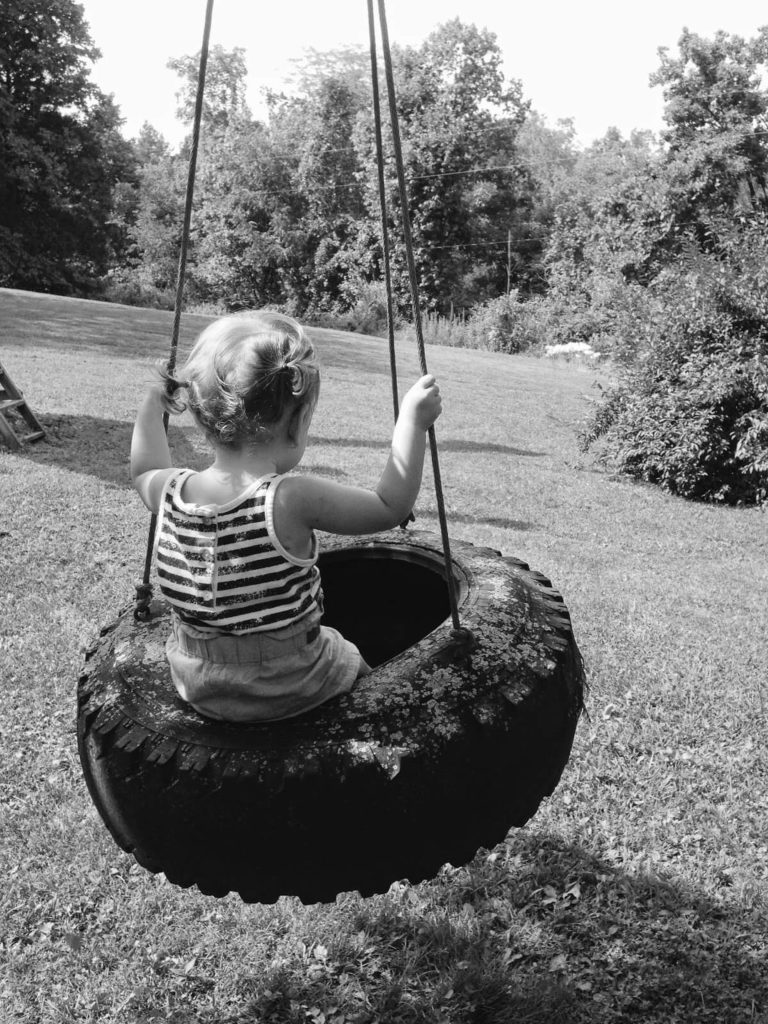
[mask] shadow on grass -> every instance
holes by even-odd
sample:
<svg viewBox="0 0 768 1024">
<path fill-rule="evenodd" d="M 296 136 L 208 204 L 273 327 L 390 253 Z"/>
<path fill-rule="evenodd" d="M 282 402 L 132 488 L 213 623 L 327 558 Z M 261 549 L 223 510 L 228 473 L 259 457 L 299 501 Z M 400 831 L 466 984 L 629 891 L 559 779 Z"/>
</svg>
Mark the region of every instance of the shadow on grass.
<svg viewBox="0 0 768 1024">
<path fill-rule="evenodd" d="M 447 515 L 447 520 L 449 525 L 458 523 L 464 525 L 480 525 L 503 529 L 526 531 L 536 529 L 538 525 L 533 522 L 500 517 L 478 516 L 450 511 Z M 439 518 L 436 510 L 421 510 L 416 513 L 416 526 L 419 519 L 425 519 L 437 523 Z"/>
<path fill-rule="evenodd" d="M 357 1024 L 491 1024 L 572 1024 L 569 993 L 554 980 L 545 978 L 522 982 L 510 988 L 509 973 L 503 966 L 478 968 L 465 961 L 466 967 L 455 965 L 436 984 L 434 975 L 421 977 L 418 972 L 392 970 L 393 977 L 386 977 L 392 967 L 377 971 L 371 978 L 362 973 L 360 994 L 355 1001 L 346 1005 L 322 980 L 301 979 L 284 968 L 268 970 L 266 989 L 247 1003 L 246 1016 L 226 1019 L 208 1017 L 205 1024 L 243 1024 L 247 1022 L 297 1022 L 301 1020 L 348 1021 Z M 451 940 L 442 929 L 436 941 L 448 938 L 447 956 L 451 956 Z M 298 1016 L 296 1010 L 315 1008 L 315 1015 Z M 328 1015 L 321 1010 L 329 1006 Z"/>
<path fill-rule="evenodd" d="M 20 459 L 94 477 L 112 486 L 130 489 L 129 457 L 133 424 L 96 417 L 64 415 L 43 415 L 39 417 L 46 431 L 46 438 L 34 444 L 29 444 L 17 455 Z M 195 428 L 180 428 L 171 424 L 169 436 L 173 459 L 176 465 L 200 471 L 210 464 L 210 455 Z M 528 521 L 450 512 L 448 516 L 449 524 L 478 525 L 521 531 L 535 529 L 537 524 Z M 335 466 L 312 462 L 310 457 L 301 469 L 306 473 L 343 481 L 349 474 Z M 417 520 L 427 521 L 430 526 L 438 521 L 437 512 L 432 510 L 418 511 Z M 347 444 L 343 441 L 329 442 L 322 439 L 314 439 L 318 443 Z M 365 442 L 350 441 L 351 446 L 367 446 Z"/>
<path fill-rule="evenodd" d="M 38 442 L 28 444 L 18 453 L 18 457 L 42 465 L 52 465 L 68 471 L 93 476 L 112 485 L 130 488 L 129 460 L 133 423 L 90 416 L 62 414 L 58 415 L 42 415 L 38 417 L 46 432 L 45 438 Z M 179 427 L 172 423 L 169 432 L 169 440 L 174 464 L 200 471 L 210 465 L 211 455 L 200 435 L 194 427 Z M 329 465 L 308 463 L 305 471 L 324 477 L 343 479 L 348 475 L 342 470 Z"/>
<path fill-rule="evenodd" d="M 538 836 L 522 832 L 513 832 L 494 863 L 481 854 L 466 872 L 453 872 L 446 893 L 458 907 L 469 904 L 480 913 L 490 905 L 498 908 L 497 928 L 507 931 L 519 981 L 547 974 L 567 987 L 581 1005 L 572 1019 L 580 1022 L 637 1021 L 745 1022 L 768 1019 L 768 973 L 765 969 L 768 946 L 766 912 L 756 907 L 751 913 L 735 902 L 714 900 L 675 878 L 622 871 L 576 846 L 565 844 L 555 836 Z"/>
<path fill-rule="evenodd" d="M 477 442 L 464 440 L 442 439 L 438 437 L 438 450 L 444 452 L 491 454 L 500 454 L 518 457 L 540 457 L 547 456 L 548 452 L 513 447 L 489 442 Z M 363 448 L 387 450 L 391 447 L 391 442 L 387 440 L 369 440 L 357 438 L 332 438 L 318 437 L 310 434 L 310 443 L 332 447 L 353 448 Z"/>
<path fill-rule="evenodd" d="M 513 447 L 491 442 L 480 442 L 464 440 L 438 440 L 438 448 L 449 452 L 464 453 L 495 454 L 511 455 L 518 457 L 543 457 L 549 454 L 548 452 Z"/>
<path fill-rule="evenodd" d="M 518 832 L 489 857 L 482 852 L 467 869 L 446 868 L 435 882 L 413 887 L 398 885 L 386 897 L 362 901 L 353 909 L 349 927 L 330 940 L 315 970 L 303 975 L 280 966 L 268 969 L 246 994 L 247 1020 L 292 1020 L 295 1007 L 333 1008 L 344 1018 L 362 1022 L 395 1021 L 434 1024 L 446 1021 L 504 1024 L 613 1024 L 619 1022 L 715 1024 L 765 1021 L 768 1004 L 765 913 L 711 900 L 678 881 L 625 872 L 558 838 Z M 357 990 L 365 992 L 365 1005 L 353 1002 Z"/>
<path fill-rule="evenodd" d="M 119 486 L 130 487 L 129 461 L 133 423 L 83 415 L 57 414 L 43 414 L 38 417 L 46 432 L 45 438 L 37 443 L 26 445 L 18 457 L 40 464 L 55 465 L 68 471 L 87 474 Z M 184 428 L 171 424 L 169 438 L 175 464 L 200 471 L 209 464 L 210 454 L 194 427 Z M 542 453 L 498 445 L 448 440 L 438 444 L 443 451 L 477 451 L 536 457 Z M 334 439 L 311 437 L 310 444 L 344 448 L 366 448 L 387 450 L 390 442 L 355 439 Z M 535 524 L 501 518 L 486 518 L 460 515 L 451 517 L 454 521 L 470 524 L 482 524 L 520 530 L 531 529 Z M 303 469 L 307 472 L 340 480 L 348 475 L 339 468 L 311 461 L 311 449 Z"/>
<path fill-rule="evenodd" d="M 129 458 L 133 423 L 96 417 L 63 414 L 38 416 L 46 432 L 45 438 L 33 444 L 29 444 L 18 454 L 20 458 L 42 465 L 51 465 L 71 472 L 85 474 L 102 480 L 111 485 L 130 488 Z M 175 461 L 182 465 L 201 470 L 206 464 L 206 459 L 190 442 L 185 431 L 172 426 L 169 435 Z"/>
</svg>

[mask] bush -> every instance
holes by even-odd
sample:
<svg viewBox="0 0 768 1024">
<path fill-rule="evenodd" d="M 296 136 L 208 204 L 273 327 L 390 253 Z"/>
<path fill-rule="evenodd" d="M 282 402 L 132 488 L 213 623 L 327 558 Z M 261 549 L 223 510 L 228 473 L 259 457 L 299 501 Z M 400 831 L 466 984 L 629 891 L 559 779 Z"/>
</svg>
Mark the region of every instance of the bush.
<svg viewBox="0 0 768 1024">
<path fill-rule="evenodd" d="M 145 308 L 168 310 L 173 310 L 175 305 L 175 292 L 170 289 L 161 289 L 151 285 L 143 283 L 134 277 L 119 277 L 110 275 L 100 280 L 99 297 L 104 301 Z"/>
<path fill-rule="evenodd" d="M 445 317 L 432 313 L 426 314 L 422 319 L 423 334 L 427 343 L 458 347 L 481 349 L 515 354 L 543 344 L 549 336 L 540 323 L 542 316 L 541 300 L 535 298 L 521 303 L 515 290 L 508 295 L 501 296 L 474 307 L 469 315 Z"/>
<path fill-rule="evenodd" d="M 384 282 L 370 282 L 359 286 L 353 294 L 349 291 L 344 295 L 348 304 L 346 308 L 320 309 L 311 307 L 301 312 L 293 314 L 315 326 L 364 334 L 379 337 L 388 337 L 388 321 L 386 288 Z M 396 330 L 400 323 L 396 308 L 394 312 Z"/>
<path fill-rule="evenodd" d="M 511 353 L 519 352 L 527 347 L 527 341 L 520 329 L 520 305 L 514 292 L 509 295 L 501 296 L 474 307 L 469 315 L 443 317 L 436 313 L 428 312 L 422 316 L 422 332 L 426 343 L 455 347 L 481 349 Z M 408 330 L 409 337 L 415 335 L 415 329 L 412 325 Z"/>
<path fill-rule="evenodd" d="M 689 498 L 723 502 L 730 504 L 764 502 L 768 485 L 768 408 L 764 377 L 721 354 L 713 358 L 697 354 L 687 361 L 674 382 L 649 374 L 648 366 L 630 374 L 609 393 L 582 442 L 584 449 L 602 435 L 603 441 L 599 454 L 603 460 L 613 462 L 622 473 L 659 485 L 665 490 Z"/>
<path fill-rule="evenodd" d="M 600 355 L 612 357 L 624 362 L 629 361 L 642 342 L 637 333 L 638 325 L 644 323 L 649 304 L 646 289 L 635 286 L 613 283 L 610 290 L 589 296 L 578 291 L 564 292 L 554 289 L 544 296 L 535 296 L 519 302 L 515 293 L 492 301 L 474 311 L 469 324 L 475 346 L 511 353 L 526 351 L 544 354 L 549 346 L 587 345 Z"/>
<path fill-rule="evenodd" d="M 370 282 L 360 287 L 349 310 L 343 315 L 349 325 L 347 329 L 360 333 L 383 337 L 387 336 L 388 317 L 386 287 L 383 282 Z M 395 309 L 394 316 L 397 325 L 397 314 Z"/>
<path fill-rule="evenodd" d="M 422 318 L 423 335 L 427 343 L 488 350 L 513 354 L 528 351 L 544 354 L 549 345 L 587 344 L 600 354 L 627 356 L 626 352 L 634 352 L 638 342 L 631 332 L 638 322 L 640 302 L 636 296 L 624 297 L 624 302 L 604 303 L 602 307 L 592 306 L 584 295 L 552 292 L 545 296 L 536 296 L 520 301 L 516 291 L 475 306 L 468 316 L 443 317 L 430 312 Z M 638 293 L 645 290 L 636 288 Z"/>
<path fill-rule="evenodd" d="M 768 244 L 749 228 L 736 243 L 709 256 L 698 255 L 665 272 L 653 289 L 659 304 L 652 322 L 638 327 L 652 339 L 645 353 L 620 371 L 619 382 L 605 391 L 603 400 L 580 439 L 583 450 L 596 443 L 599 457 L 630 476 L 657 484 L 684 497 L 730 503 L 763 503 L 768 495 L 768 298 L 766 276 Z"/>
<path fill-rule="evenodd" d="M 473 309 L 468 324 L 468 333 L 474 347 L 512 354 L 528 349 L 530 343 L 525 327 L 525 318 L 523 314 L 523 304 L 519 302 L 517 292 L 513 291 L 509 294 L 489 300 Z"/>
<path fill-rule="evenodd" d="M 425 343 L 450 347 L 458 347 L 467 348 L 474 347 L 468 329 L 466 316 L 459 316 L 443 317 L 436 313 L 428 312 L 422 316 L 422 332 Z M 415 328 L 412 324 L 408 326 L 407 336 L 411 342 L 415 339 Z"/>
</svg>

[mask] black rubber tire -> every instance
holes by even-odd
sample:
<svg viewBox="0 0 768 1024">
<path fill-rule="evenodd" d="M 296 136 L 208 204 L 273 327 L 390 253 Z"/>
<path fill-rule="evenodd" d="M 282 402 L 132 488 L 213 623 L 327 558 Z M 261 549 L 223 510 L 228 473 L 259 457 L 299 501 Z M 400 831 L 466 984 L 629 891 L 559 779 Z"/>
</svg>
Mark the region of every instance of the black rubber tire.
<svg viewBox="0 0 768 1024">
<path fill-rule="evenodd" d="M 364 895 L 385 891 L 395 879 L 430 879 L 446 861 L 458 866 L 503 840 L 511 827 L 524 825 L 554 788 L 568 759 L 583 699 L 583 668 L 565 605 L 548 580 L 517 560 L 484 548 L 454 541 L 453 564 L 462 624 L 474 634 L 474 650 L 452 635 L 451 622 L 440 609 L 441 624 L 359 682 L 353 692 L 299 718 L 271 724 L 235 725 L 203 719 L 175 695 L 163 651 L 169 624 L 167 607 L 154 601 L 151 621 L 136 624 L 130 608 L 108 627 L 88 653 L 78 687 L 78 747 L 89 793 L 116 842 L 151 872 L 163 872 L 171 882 L 219 897 L 236 890 L 246 902 L 272 903 L 282 894 L 296 895 L 305 903 L 332 901 L 340 891 L 358 890 Z M 445 583 L 440 543 L 427 534 L 410 532 L 357 540 L 328 538 L 321 561 L 325 589 L 335 560 L 381 560 L 415 566 Z"/>
</svg>

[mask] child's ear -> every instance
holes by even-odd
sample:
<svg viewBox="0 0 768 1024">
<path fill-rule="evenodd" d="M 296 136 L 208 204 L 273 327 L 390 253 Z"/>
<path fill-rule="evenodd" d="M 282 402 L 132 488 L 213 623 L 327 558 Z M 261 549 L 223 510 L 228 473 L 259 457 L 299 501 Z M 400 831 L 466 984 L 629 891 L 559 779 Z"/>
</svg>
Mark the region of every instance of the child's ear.
<svg viewBox="0 0 768 1024">
<path fill-rule="evenodd" d="M 287 434 L 289 442 L 293 443 L 297 443 L 304 425 L 311 419 L 312 409 L 309 404 L 304 404 L 293 410 L 288 422 L 288 429 Z"/>
</svg>

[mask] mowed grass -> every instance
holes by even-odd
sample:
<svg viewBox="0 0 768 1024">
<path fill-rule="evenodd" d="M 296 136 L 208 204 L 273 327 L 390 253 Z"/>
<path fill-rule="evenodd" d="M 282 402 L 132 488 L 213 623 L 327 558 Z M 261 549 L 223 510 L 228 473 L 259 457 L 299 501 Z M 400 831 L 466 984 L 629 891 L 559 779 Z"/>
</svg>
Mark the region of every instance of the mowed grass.
<svg viewBox="0 0 768 1024">
<path fill-rule="evenodd" d="M 133 414 L 154 362 L 167 354 L 170 314 L 0 290 L 0 359 L 47 428 L 47 439 L 16 454 L 0 448 L 0 821 L 0 1021 L 29 1024 L 314 1022 L 320 1024 L 620 1022 L 768 1022 L 768 682 L 768 525 L 761 511 L 690 504 L 601 471 L 577 451 L 575 433 L 595 397 L 592 372 L 525 358 L 434 347 L 426 354 L 445 396 L 437 434 L 451 535 L 524 558 L 563 592 L 590 675 L 589 706 L 561 784 L 528 826 L 463 869 L 445 868 L 436 880 L 364 900 L 350 892 L 328 906 L 306 907 L 287 897 L 272 907 L 244 906 L 235 895 L 217 902 L 148 874 L 114 846 L 89 800 L 79 769 L 74 730 L 76 680 L 88 638 L 130 600 L 142 570 L 148 519 L 128 480 L 128 454 Z M 393 416 L 385 342 L 317 330 L 323 369 L 322 392 L 303 469 L 347 481 L 374 485 L 386 456 Z M 198 465 L 203 452 L 186 417 L 170 433 L 178 463 Z M 430 470 L 416 509 L 418 528 L 438 529 Z M 404 389 L 419 373 L 415 352 L 400 345 L 400 379 Z M 189 316 L 181 324 L 184 350 L 206 319 Z"/>
</svg>

